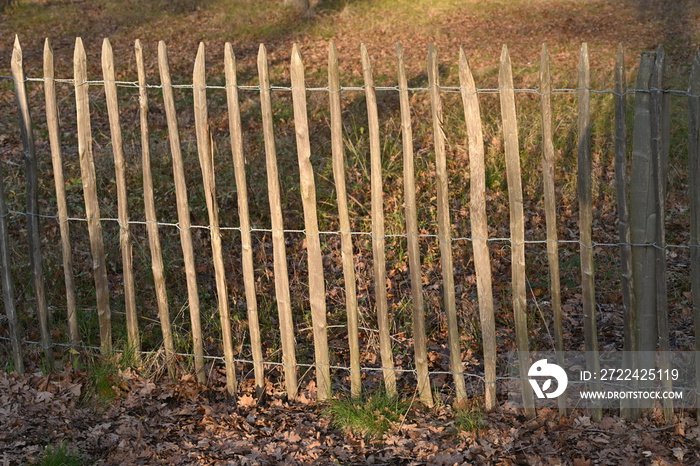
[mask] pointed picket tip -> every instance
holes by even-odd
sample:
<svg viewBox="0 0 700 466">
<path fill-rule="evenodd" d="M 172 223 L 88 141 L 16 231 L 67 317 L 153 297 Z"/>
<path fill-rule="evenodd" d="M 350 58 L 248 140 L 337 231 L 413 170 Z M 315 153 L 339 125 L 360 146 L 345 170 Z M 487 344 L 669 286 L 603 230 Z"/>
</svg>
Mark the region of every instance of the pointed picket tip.
<svg viewBox="0 0 700 466">
<path fill-rule="evenodd" d="M 111 49 L 111 43 L 107 37 L 106 36 L 103 40 L 103 45 L 102 43 L 103 51 L 103 53 L 105 49 Z"/>
<path fill-rule="evenodd" d="M 262 42 L 259 46 L 258 57 L 258 61 L 259 65 L 263 61 L 267 62 L 267 51 L 265 46 Z"/>
<path fill-rule="evenodd" d="M 136 39 L 134 43 L 135 50 L 136 49 L 141 51 L 143 50 L 142 45 L 140 39 Z"/>
<path fill-rule="evenodd" d="M 303 67 L 302 57 L 298 46 L 296 43 L 294 43 L 292 49 L 291 57 L 292 65 Z"/>
<path fill-rule="evenodd" d="M 500 59 L 499 78 L 499 87 L 503 88 L 504 87 L 513 88 L 513 83 L 511 63 L 509 52 L 507 47 L 504 43 Z"/>
<path fill-rule="evenodd" d="M 54 78 L 54 56 L 52 47 L 49 39 L 47 37 L 44 44 L 43 61 L 43 68 L 44 74 L 46 78 Z"/>
<path fill-rule="evenodd" d="M 509 50 L 506 44 L 505 43 L 502 47 L 501 57 L 500 58 L 501 62 L 507 61 L 510 62 Z"/>
<path fill-rule="evenodd" d="M 582 68 L 588 64 L 588 60 L 589 56 L 588 51 L 588 47 L 587 43 L 584 42 L 581 47 L 580 54 L 579 68 L 581 69 Z"/>
<path fill-rule="evenodd" d="M 396 45 L 396 50 L 397 56 L 403 59 L 403 47 L 401 42 L 397 42 Z"/>
<path fill-rule="evenodd" d="M 15 39 L 13 47 L 12 59 L 12 63 L 15 64 L 21 64 L 22 62 L 22 51 L 18 36 L 19 35 L 15 35 Z"/>
<path fill-rule="evenodd" d="M 158 51 L 159 55 L 166 56 L 167 54 L 167 47 L 166 43 L 162 40 L 161 39 L 158 43 Z"/>
<path fill-rule="evenodd" d="M 77 37 L 76 40 L 74 50 L 74 61 L 85 59 L 85 51 L 83 42 L 81 37 Z"/>
<path fill-rule="evenodd" d="M 224 48 L 224 53 L 225 61 L 230 61 L 232 66 L 235 68 L 236 64 L 236 57 L 232 47 L 232 44 L 230 42 L 226 42 Z"/>
<path fill-rule="evenodd" d="M 434 43 L 430 43 L 428 47 L 428 51 L 429 55 L 437 55 L 437 51 L 436 47 Z"/>
<path fill-rule="evenodd" d="M 364 43 L 362 43 L 360 47 L 361 49 L 361 59 L 363 67 L 365 73 L 371 75 L 372 73 L 372 66 L 368 51 Z"/>
<path fill-rule="evenodd" d="M 204 42 L 200 42 L 198 48 L 195 60 L 195 69 L 199 66 L 203 66 L 205 59 L 205 46 Z"/>
</svg>

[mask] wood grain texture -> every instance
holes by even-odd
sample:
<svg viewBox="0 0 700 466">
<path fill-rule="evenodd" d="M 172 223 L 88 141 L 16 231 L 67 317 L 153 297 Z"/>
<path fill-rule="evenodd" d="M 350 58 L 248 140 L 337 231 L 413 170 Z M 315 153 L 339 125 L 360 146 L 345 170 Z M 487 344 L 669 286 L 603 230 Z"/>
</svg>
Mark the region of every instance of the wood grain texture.
<svg viewBox="0 0 700 466">
<path fill-rule="evenodd" d="M 198 153 L 209 220 L 209 226 L 220 322 L 223 344 L 227 391 L 230 396 L 236 396 L 237 386 L 231 325 L 227 285 L 219 220 L 219 211 L 216 192 L 214 164 L 213 143 L 209 127 L 206 91 L 205 64 L 205 48 L 204 43 L 200 43 L 195 61 L 193 76 L 193 91 L 195 126 Z"/>
<path fill-rule="evenodd" d="M 512 289 L 517 348 L 519 355 L 519 368 L 521 374 L 527 374 L 530 364 L 527 320 L 524 227 L 523 194 L 522 189 L 519 142 L 511 62 L 507 47 L 503 46 L 500 63 L 499 78 L 499 91 L 503 131 L 510 216 L 510 233 L 512 253 Z M 523 378 L 522 383 L 523 401 L 527 417 L 534 417 L 535 413 L 533 392 L 527 380 Z"/>
<path fill-rule="evenodd" d="M 459 62 L 459 70 L 461 94 L 465 118 L 468 142 L 470 178 L 470 217 L 474 255 L 474 259 L 484 355 L 485 385 L 485 394 L 484 409 L 491 410 L 497 405 L 496 392 L 496 374 L 497 355 L 496 334 L 490 256 L 488 245 L 488 229 L 486 207 L 486 167 L 481 115 L 475 82 L 464 50 L 460 47 Z"/>
<path fill-rule="evenodd" d="M 288 398 L 295 399 L 297 395 L 297 380 L 294 329 L 291 304 L 286 249 L 284 238 L 284 229 L 276 151 L 274 135 L 267 53 L 266 48 L 261 43 L 258 55 L 258 68 L 264 139 L 265 147 L 269 202 L 271 214 L 275 287 L 282 344 L 282 357 L 285 375 L 285 385 Z"/>
<path fill-rule="evenodd" d="M 553 141 L 551 99 L 552 91 L 549 54 L 545 44 L 542 48 L 540 68 L 540 76 L 542 139 L 543 180 L 548 263 L 550 280 L 551 300 L 553 315 L 557 364 L 564 367 L 564 354 L 563 333 L 558 245 L 555 182 L 555 161 Z M 560 416 L 566 416 L 566 397 L 559 397 L 557 400 Z"/>
<path fill-rule="evenodd" d="M 66 302 L 68 333 L 71 345 L 76 346 L 80 341 L 77 313 L 77 305 L 75 287 L 73 259 L 71 247 L 65 184 L 63 169 L 63 159 L 61 147 L 58 111 L 55 82 L 54 55 L 49 39 L 45 39 L 43 65 L 47 128 L 48 129 L 57 205 L 65 288 L 66 292 Z"/>
<path fill-rule="evenodd" d="M 331 387 L 326 315 L 326 295 L 322 255 L 318 224 L 314 170 L 311 161 L 311 153 L 304 74 L 304 67 L 298 47 L 294 43 L 291 60 L 291 77 L 295 132 L 300 176 L 300 188 L 303 207 L 306 236 L 308 267 L 309 293 L 314 341 L 315 359 L 318 396 L 320 402 L 330 397 Z"/>
<path fill-rule="evenodd" d="M 225 67 L 227 98 L 232 154 L 235 174 L 238 210 L 241 234 L 242 258 L 242 268 L 249 328 L 257 396 L 261 396 L 265 387 L 262 343 L 255 285 L 251 228 L 249 211 L 245 164 L 243 152 L 243 133 L 241 122 L 236 70 L 236 60 L 230 43 L 225 43 Z"/>
<path fill-rule="evenodd" d="M 397 56 L 398 84 L 401 118 L 405 207 L 407 241 L 413 311 L 413 324 L 414 354 L 418 385 L 418 392 L 422 403 L 430 408 L 434 405 L 430 382 L 427 352 L 427 336 L 426 331 L 420 251 L 416 196 L 413 137 L 408 86 L 406 75 L 403 50 L 401 45 L 397 43 Z"/>
<path fill-rule="evenodd" d="M 366 103 L 367 107 L 370 147 L 371 195 L 372 241 L 375 294 L 375 301 L 379 331 L 380 349 L 384 381 L 387 395 L 391 397 L 396 395 L 396 378 L 391 344 L 386 283 L 385 234 L 382 173 L 378 110 L 370 57 L 364 44 L 361 44 L 361 58 L 363 69 Z"/>
<path fill-rule="evenodd" d="M 341 252 L 346 299 L 346 307 L 348 331 L 348 342 L 350 353 L 350 372 L 351 396 L 356 399 L 360 398 L 362 390 L 361 379 L 359 340 L 357 290 L 354 262 L 354 256 L 345 177 L 345 157 L 343 135 L 338 56 L 336 46 L 331 42 L 329 49 L 329 90 L 332 158 L 333 173 L 338 207 L 341 241 Z"/>
<path fill-rule="evenodd" d="M 102 65 L 106 103 L 110 127 L 111 140 L 115 169 L 115 178 L 117 191 L 118 221 L 120 226 L 119 237 L 123 271 L 122 270 L 128 344 L 132 349 L 138 361 L 140 353 L 140 339 L 136 306 L 136 296 L 133 269 L 133 259 L 128 209 L 128 201 L 123 144 L 120 121 L 113 53 L 109 40 L 105 37 L 102 48 Z"/>
<path fill-rule="evenodd" d="M 143 53 L 143 48 L 140 41 L 135 40 L 135 52 L 139 89 L 139 108 L 141 143 L 143 190 L 144 206 L 147 232 L 151 257 L 151 267 L 153 276 L 161 330 L 166 357 L 166 364 L 170 375 L 175 377 L 174 364 L 175 352 L 165 277 L 161 243 L 160 242 L 158 222 L 155 205 L 153 181 L 151 166 L 150 138 L 148 120 L 149 105 Z"/>
<path fill-rule="evenodd" d="M 96 188 L 96 178 L 92 146 L 92 136 L 87 78 L 87 67 L 85 50 L 81 39 L 77 37 L 74 54 L 74 74 L 77 118 L 78 148 L 85 205 L 91 249 L 93 273 L 95 283 L 98 315 L 100 330 L 101 349 L 103 354 L 109 354 L 112 350 L 111 315 L 105 255 L 102 228 L 100 218 L 100 212 Z"/>
<path fill-rule="evenodd" d="M 443 123 L 442 104 L 440 96 L 437 54 L 435 47 L 431 43 L 428 54 L 428 80 L 430 91 L 431 111 L 432 115 L 437 185 L 437 211 L 439 246 L 441 255 L 443 299 L 447 321 L 451 371 L 453 375 L 455 386 L 455 404 L 464 405 L 467 399 L 466 387 L 464 377 L 464 369 L 461 357 L 460 336 L 457 316 L 452 251 L 452 225 L 449 206 L 449 186 L 445 148 L 445 137 L 443 129 Z"/>
<path fill-rule="evenodd" d="M 206 383 L 206 375 L 204 369 L 204 356 L 199 297 L 197 285 L 190 217 L 190 212 L 187 191 L 187 184 L 185 176 L 180 142 L 178 122 L 169 68 L 167 48 L 164 42 L 160 41 L 158 47 L 158 57 L 159 71 L 163 95 L 163 100 L 168 128 L 168 134 L 173 164 L 173 170 L 180 239 L 185 268 L 188 300 L 196 377 L 198 382 L 202 384 Z"/>
</svg>

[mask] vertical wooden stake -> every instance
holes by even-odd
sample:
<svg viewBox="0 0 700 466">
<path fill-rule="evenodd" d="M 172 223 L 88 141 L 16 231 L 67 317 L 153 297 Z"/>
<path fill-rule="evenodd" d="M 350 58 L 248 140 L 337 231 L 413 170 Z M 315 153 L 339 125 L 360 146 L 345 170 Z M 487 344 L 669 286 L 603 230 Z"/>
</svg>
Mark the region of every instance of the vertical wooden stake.
<svg viewBox="0 0 700 466">
<path fill-rule="evenodd" d="M 623 368 L 632 370 L 637 367 L 635 353 L 638 349 L 636 330 L 636 313 L 633 301 L 632 276 L 632 258 L 629 222 L 629 206 L 627 165 L 627 137 L 626 110 L 627 100 L 626 95 L 627 89 L 623 48 L 621 43 L 617 52 L 615 71 L 615 170 L 621 267 L 621 287 L 624 311 L 624 317 Z M 632 410 L 634 404 L 629 400 L 622 400 L 621 405 L 621 416 L 627 419 L 631 419 L 635 416 Z"/>
<path fill-rule="evenodd" d="M 213 145 L 209 128 L 206 94 L 205 65 L 205 46 L 201 41 L 196 57 L 193 75 L 193 89 L 195 124 L 199 159 L 203 180 L 205 196 L 209 217 L 210 233 L 222 335 L 228 395 L 235 396 L 237 388 L 228 296 L 219 223 L 219 211 L 216 196 Z"/>
<path fill-rule="evenodd" d="M 192 333 L 195 370 L 198 382 L 202 384 L 206 382 L 206 375 L 204 369 L 204 357 L 199 298 L 197 286 L 196 274 L 187 190 L 179 133 L 178 122 L 168 61 L 167 47 L 164 42 L 160 40 L 158 48 L 159 69 L 168 128 L 170 145 L 173 162 L 173 169 L 180 236 L 186 275 L 188 300 Z"/>
<path fill-rule="evenodd" d="M 418 391 L 421 402 L 431 408 L 434 404 L 430 383 L 427 352 L 427 341 L 423 293 L 423 286 L 421 276 L 421 265 L 416 200 L 413 137 L 411 121 L 411 113 L 403 50 L 401 44 L 397 44 L 397 60 L 403 151 L 403 166 L 406 226 L 412 302 L 413 302 L 413 324 L 414 354 L 418 383 Z"/>
<path fill-rule="evenodd" d="M 386 285 L 385 240 L 381 159 L 381 152 L 379 132 L 379 123 L 375 90 L 370 59 L 364 44 L 361 44 L 361 54 L 364 76 L 365 95 L 367 104 L 371 162 L 372 234 L 374 281 L 382 367 L 386 391 L 388 396 L 392 397 L 396 395 L 396 375 L 394 369 L 393 355 L 391 345 Z"/>
<path fill-rule="evenodd" d="M 265 47 L 261 44 L 259 50 L 257 65 L 259 74 L 262 117 L 265 147 L 269 202 L 271 214 L 274 263 L 275 287 L 282 344 L 282 354 L 285 376 L 285 383 L 287 394 L 290 399 L 295 399 L 297 395 L 297 383 L 294 328 L 289 287 L 287 262 L 283 228 L 283 220 L 280 190 L 274 138 L 267 54 Z"/>
<path fill-rule="evenodd" d="M 166 356 L 166 362 L 170 376 L 174 377 L 174 345 L 166 285 L 165 281 L 163 259 L 156 213 L 151 165 L 148 119 L 148 95 L 146 85 L 146 76 L 143 55 L 143 50 L 140 40 L 135 40 L 135 51 L 139 88 L 139 106 L 141 137 L 142 164 L 146 225 L 151 255 L 151 263 L 162 335 Z"/>
<path fill-rule="evenodd" d="M 350 371 L 351 393 L 352 398 L 358 399 L 361 395 L 361 377 L 358 322 L 358 310 L 356 284 L 356 278 L 354 266 L 354 256 L 348 207 L 345 174 L 345 158 L 342 131 L 342 115 L 341 110 L 338 54 L 335 45 L 331 42 L 329 49 L 329 83 L 330 117 L 332 152 L 332 165 L 337 198 L 341 236 L 341 252 L 346 295 L 346 308 L 348 327 L 348 341 L 350 352 Z"/>
<path fill-rule="evenodd" d="M 298 47 L 294 43 L 291 60 L 291 78 L 294 119 L 300 175 L 300 185 L 304 214 L 304 219 L 308 257 L 309 293 L 314 341 L 318 394 L 319 402 L 327 399 L 331 394 L 326 314 L 325 289 L 324 275 L 316 203 L 316 192 L 313 168 L 311 161 L 311 153 L 308 122 L 304 73 L 304 68 Z"/>
<path fill-rule="evenodd" d="M 28 100 L 23 65 L 22 52 L 19 41 L 16 35 L 13 51 L 11 64 L 12 74 L 15 85 L 15 92 L 19 115 L 20 126 L 27 176 L 27 189 L 26 196 L 27 214 L 27 228 L 31 267 L 42 345 L 49 370 L 53 371 L 54 362 L 53 349 L 49 325 L 49 314 L 46 300 L 41 246 L 38 199 L 38 172 L 33 130 Z"/>
<path fill-rule="evenodd" d="M 460 48 L 459 66 L 461 94 L 463 102 L 469 149 L 470 185 L 470 216 L 475 268 L 484 353 L 485 379 L 485 410 L 493 410 L 496 405 L 496 378 L 497 350 L 490 256 L 488 246 L 488 231 L 485 194 L 486 184 L 485 154 L 478 96 L 472 73 L 464 50 Z"/>
<path fill-rule="evenodd" d="M 13 359 L 14 367 L 14 371 L 20 374 L 24 374 L 24 367 L 21 344 L 22 340 L 21 336 L 19 320 L 15 303 L 14 286 L 11 270 L 11 263 L 9 240 L 9 233 L 7 221 L 8 212 L 5 199 L 5 191 L 2 170 L 0 164 L 0 272 L 2 281 L 3 297 L 3 301 L 8 321 L 9 331 L 9 337 L 11 341 Z"/>
<path fill-rule="evenodd" d="M 530 364 L 527 319 L 525 264 L 525 250 L 523 198 L 518 133 L 511 62 L 507 47 L 504 45 L 502 50 L 499 75 L 499 92 L 503 126 L 505 155 L 510 215 L 510 230 L 512 253 L 512 283 L 513 307 L 516 329 L 516 340 L 525 412 L 528 417 L 535 417 L 534 395 L 531 387 L 526 379 Z"/>
<path fill-rule="evenodd" d="M 589 61 L 587 44 L 583 43 L 581 51 L 578 74 L 578 198 L 580 213 L 580 220 L 579 224 L 582 283 L 584 332 L 587 368 L 594 373 L 599 373 L 599 365 L 596 317 L 594 271 L 594 254 L 592 240 L 592 162 L 590 146 L 591 131 L 590 112 L 590 84 Z M 602 416 L 602 408 L 595 406 L 592 410 L 592 418 L 599 421 Z"/>
<path fill-rule="evenodd" d="M 654 90 L 651 95 L 652 115 L 652 133 L 653 143 L 652 150 L 654 164 L 656 204 L 656 264 L 656 306 L 660 356 L 659 367 L 662 371 L 670 370 L 670 344 L 669 335 L 667 290 L 665 224 L 668 160 L 670 137 L 669 131 L 668 100 L 667 96 L 663 91 L 666 60 L 663 45 L 658 48 L 651 85 Z M 673 416 L 673 399 L 664 399 L 662 403 L 665 421 L 671 423 Z M 669 377 L 661 380 L 663 388 L 668 391 L 672 390 L 672 381 Z"/>
<path fill-rule="evenodd" d="M 263 356 L 256 295 L 254 273 L 252 244 L 245 165 L 243 153 L 242 131 L 236 72 L 236 60 L 230 43 L 225 43 L 225 67 L 227 98 L 232 149 L 232 154 L 235 173 L 242 246 L 242 266 L 252 352 L 257 396 L 262 395 L 265 386 Z"/>
<path fill-rule="evenodd" d="M 632 142 L 630 200 L 630 236 L 632 245 L 632 270 L 635 312 L 637 328 L 635 330 L 638 346 L 637 359 L 638 366 L 634 368 L 656 367 L 656 349 L 658 338 L 658 331 L 656 311 L 656 253 L 653 245 L 656 240 L 656 203 L 652 149 L 652 118 L 650 108 L 651 97 L 649 91 L 656 57 L 650 53 L 643 53 L 638 70 L 636 88 L 641 92 L 635 92 L 634 107 L 634 126 Z M 650 403 L 637 402 L 634 407 L 643 408 Z M 639 415 L 641 411 L 635 409 L 634 416 Z"/>
<path fill-rule="evenodd" d="M 552 126 L 551 91 L 552 91 L 550 70 L 549 55 L 546 47 L 543 43 L 541 57 L 540 76 L 541 110 L 543 146 L 543 175 L 547 246 L 547 253 L 550 278 L 551 298 L 553 314 L 555 338 L 555 347 L 557 355 L 557 364 L 564 367 L 564 353 L 560 280 L 559 265 L 557 225 L 555 185 L 555 165 Z M 566 416 L 566 396 L 561 396 L 557 399 L 560 416 Z"/>
<path fill-rule="evenodd" d="M 105 94 L 110 125 L 112 148 L 114 157 L 118 205 L 118 219 L 120 226 L 119 240 L 123 265 L 124 294 L 128 342 L 138 360 L 140 348 L 140 339 L 136 306 L 135 286 L 133 272 L 133 261 L 128 209 L 128 200 L 125 169 L 125 163 L 122 140 L 112 47 L 109 41 L 106 37 L 103 42 L 102 53 L 102 66 L 103 70 Z"/>
<path fill-rule="evenodd" d="M 60 231 L 66 296 L 68 331 L 71 345 L 75 347 L 79 344 L 80 340 L 77 315 L 77 303 L 75 290 L 73 261 L 70 240 L 70 231 L 64 177 L 62 163 L 62 156 L 59 129 L 59 123 L 54 74 L 54 54 L 48 38 L 46 39 L 44 49 L 44 83 L 47 123 L 51 152 L 57 203 L 59 227 Z"/>
<path fill-rule="evenodd" d="M 437 185 L 438 221 L 438 233 L 441 257 L 444 302 L 447 319 L 451 370 L 453 374 L 455 385 L 455 404 L 463 406 L 466 402 L 467 398 L 463 366 L 461 358 L 460 339 L 456 306 L 452 251 L 452 226 L 449 207 L 449 185 L 445 149 L 445 138 L 443 127 L 442 105 L 440 95 L 437 53 L 434 45 L 430 43 L 428 57 L 428 77 L 430 93 L 435 147 Z"/>
<path fill-rule="evenodd" d="M 700 50 L 695 57 L 690 78 L 688 102 L 689 114 L 689 142 L 688 146 L 689 184 L 691 228 L 690 237 L 691 277 L 693 312 L 695 335 L 700 335 Z M 695 356 L 695 367 L 696 393 L 700 393 L 700 358 Z M 700 397 L 696 397 L 697 419 L 700 419 Z M 696 356 L 700 350 L 700 342 L 697 338 L 695 344 Z"/>
<path fill-rule="evenodd" d="M 112 350 L 111 319 L 107 273 L 99 206 L 96 188 L 96 178 L 92 147 L 92 139 L 86 65 L 86 55 L 81 38 L 77 38 L 74 55 L 74 73 L 77 119 L 78 147 L 89 237 L 91 246 L 92 264 L 96 290 L 96 294 L 100 333 L 101 349 L 103 354 L 109 354 Z"/>
</svg>

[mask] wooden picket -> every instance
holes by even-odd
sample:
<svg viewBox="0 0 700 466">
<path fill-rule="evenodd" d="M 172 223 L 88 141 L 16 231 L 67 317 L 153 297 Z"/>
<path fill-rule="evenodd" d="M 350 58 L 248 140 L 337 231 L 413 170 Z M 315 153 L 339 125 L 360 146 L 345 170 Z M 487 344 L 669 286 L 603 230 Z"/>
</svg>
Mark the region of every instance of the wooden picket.
<svg viewBox="0 0 700 466">
<path fill-rule="evenodd" d="M 257 58 L 258 86 L 239 86 L 234 48 L 228 42 L 224 48 L 225 86 L 207 86 L 204 43 L 199 45 L 193 70 L 191 87 L 198 159 L 206 205 L 223 355 L 205 356 L 199 293 L 186 171 L 166 45 L 159 42 L 157 62 L 166 120 L 181 249 L 186 280 L 192 354 L 178 354 L 166 276 L 153 177 L 146 57 L 141 41 L 134 42 L 137 77 L 138 97 L 141 167 L 145 221 L 158 317 L 170 376 L 175 376 L 179 357 L 190 356 L 198 382 L 207 383 L 206 357 L 223 359 L 228 394 L 238 395 L 240 364 L 253 366 L 256 394 L 262 397 L 269 386 L 266 371 L 278 363 L 288 399 L 298 398 L 300 365 L 315 369 L 317 396 L 320 401 L 331 398 L 336 366 L 328 328 L 327 290 L 332 276 L 325 266 L 317 194 L 318 168 L 314 166 L 315 136 L 310 125 L 313 101 L 306 86 L 305 66 L 298 46 L 293 47 L 289 64 L 291 87 L 271 87 L 267 51 L 261 44 Z M 396 47 L 397 87 L 382 89 L 396 92 L 401 127 L 405 232 L 412 312 L 411 328 L 414 368 L 407 369 L 395 354 L 394 309 L 389 300 L 385 221 L 385 194 L 380 110 L 370 54 L 364 44 L 360 48 L 363 88 L 349 88 L 362 93 L 367 112 L 371 231 L 353 232 L 346 179 L 342 89 L 338 52 L 331 42 L 328 52 L 328 86 L 329 142 L 341 253 L 349 367 L 350 395 L 357 400 L 363 392 L 363 371 L 381 372 L 387 396 L 398 396 L 405 380 L 416 380 L 416 398 L 429 407 L 434 406 L 429 339 L 420 237 L 416 165 L 422 153 L 414 147 L 413 102 L 401 45 Z M 627 156 L 626 97 L 627 91 L 622 46 L 615 64 L 615 181 L 619 234 L 625 351 L 649 351 L 641 360 L 625 359 L 625 367 L 635 367 L 657 349 L 669 353 L 667 266 L 665 225 L 670 126 L 668 95 L 663 89 L 666 60 L 663 48 L 642 56 L 637 83 L 631 161 Z M 497 407 L 497 334 L 487 204 L 487 165 L 479 93 L 465 51 L 459 49 L 459 86 L 468 150 L 469 217 L 481 335 L 484 407 L 488 411 Z M 449 365 L 456 406 L 467 406 L 473 387 L 466 384 L 462 347 L 464 334 L 456 293 L 453 224 L 451 216 L 446 125 L 437 49 L 430 44 L 427 57 L 427 88 L 417 88 L 429 98 L 432 144 L 421 150 L 434 153 L 437 236 L 440 255 L 442 302 L 447 324 L 445 351 L 449 352 Z M 520 386 L 526 416 L 536 414 L 534 394 L 526 377 L 531 363 L 528 321 L 524 195 L 516 99 L 510 55 L 505 45 L 501 54 L 498 91 L 510 221 L 511 293 Z M 295 318 L 290 282 L 273 108 L 273 89 L 289 91 L 296 140 L 294 170 L 298 169 L 304 226 L 307 281 L 314 354 L 311 364 L 298 364 Z M 577 106 L 577 174 L 582 315 L 588 371 L 599 371 L 596 313 L 591 108 L 591 92 L 588 47 L 583 43 L 578 67 Z M 112 354 L 112 325 L 107 267 L 94 156 L 87 60 L 82 40 L 76 39 L 73 62 L 78 148 L 102 353 Z M 119 236 L 128 345 L 140 355 L 139 314 L 133 250 L 138 229 L 131 230 L 127 188 L 128 158 L 125 154 L 118 95 L 119 86 L 111 43 L 103 40 L 101 61 L 114 167 L 118 217 Z M 557 363 L 564 364 L 564 332 L 555 174 L 557 167 L 554 140 L 550 56 L 543 45 L 539 73 L 539 112 L 542 141 L 542 175 L 551 307 Z M 11 63 L 27 174 L 27 237 L 42 349 L 49 368 L 55 351 L 45 293 L 38 211 L 39 173 L 20 43 L 16 40 Z M 48 40 L 44 44 L 43 88 L 65 284 L 68 339 L 74 351 L 81 348 L 70 225 L 64 173 L 53 50 Z M 239 89 L 253 89 L 259 96 L 271 229 L 251 225 L 244 145 L 243 106 Z M 696 333 L 700 333 L 700 248 L 700 176 L 699 55 L 695 59 L 688 93 L 692 292 Z M 222 225 L 216 187 L 217 166 L 206 91 L 211 88 L 225 89 L 239 228 Z M 258 309 L 253 234 L 258 231 L 270 232 L 281 364 L 269 356 L 260 325 L 266 309 Z M 236 282 L 227 278 L 222 228 L 240 231 L 241 271 L 252 361 L 236 359 L 230 293 Z M 0 269 L 14 370 L 24 371 L 21 322 L 15 299 L 4 184 L 0 173 Z M 352 233 L 371 235 L 373 300 L 378 329 L 362 329 Z M 362 367 L 360 331 L 378 332 L 380 367 Z M 622 403 L 623 416 L 633 417 L 638 405 Z M 667 421 L 673 417 L 673 402 L 661 402 Z M 602 408 L 596 405 L 590 412 L 594 420 L 602 418 Z M 567 412 L 564 397 L 557 401 L 561 416 Z M 645 286 L 645 275 L 653 278 L 653 286 Z M 669 367 L 670 360 L 661 358 L 662 367 Z"/>
</svg>

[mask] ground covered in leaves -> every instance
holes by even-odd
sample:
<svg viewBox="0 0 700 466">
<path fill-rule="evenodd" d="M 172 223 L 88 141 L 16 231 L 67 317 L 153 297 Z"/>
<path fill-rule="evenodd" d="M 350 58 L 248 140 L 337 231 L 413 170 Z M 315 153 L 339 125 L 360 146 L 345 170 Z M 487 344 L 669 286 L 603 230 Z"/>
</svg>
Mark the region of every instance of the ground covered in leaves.
<svg viewBox="0 0 700 466">
<path fill-rule="evenodd" d="M 323 405 L 316 402 L 313 383 L 304 390 L 296 402 L 287 402 L 271 384 L 260 402 L 249 393 L 251 386 L 243 387 L 244 394 L 235 401 L 226 397 L 222 391 L 198 386 L 191 375 L 177 381 L 144 379 L 131 370 L 120 373 L 114 386 L 119 395 L 110 404 L 96 404 L 86 395 L 89 382 L 86 373 L 69 371 L 47 377 L 38 373 L 21 377 L 0 372 L 0 463 L 5 464 L 23 464 L 40 461 L 47 445 L 67 441 L 73 453 L 80 454 L 87 464 L 284 464 L 528 464 L 532 465 L 651 464 L 697 464 L 700 460 L 700 428 L 689 413 L 678 413 L 673 424 L 664 424 L 660 415 L 651 414 L 635 422 L 606 416 L 597 424 L 579 411 L 561 420 L 553 409 L 540 410 L 537 418 L 529 420 L 517 413 L 501 410 L 486 415 L 481 429 L 475 432 L 460 431 L 451 408 L 443 404 L 429 411 L 413 403 L 388 433 L 380 439 L 361 438 L 334 426 Z"/>
</svg>

